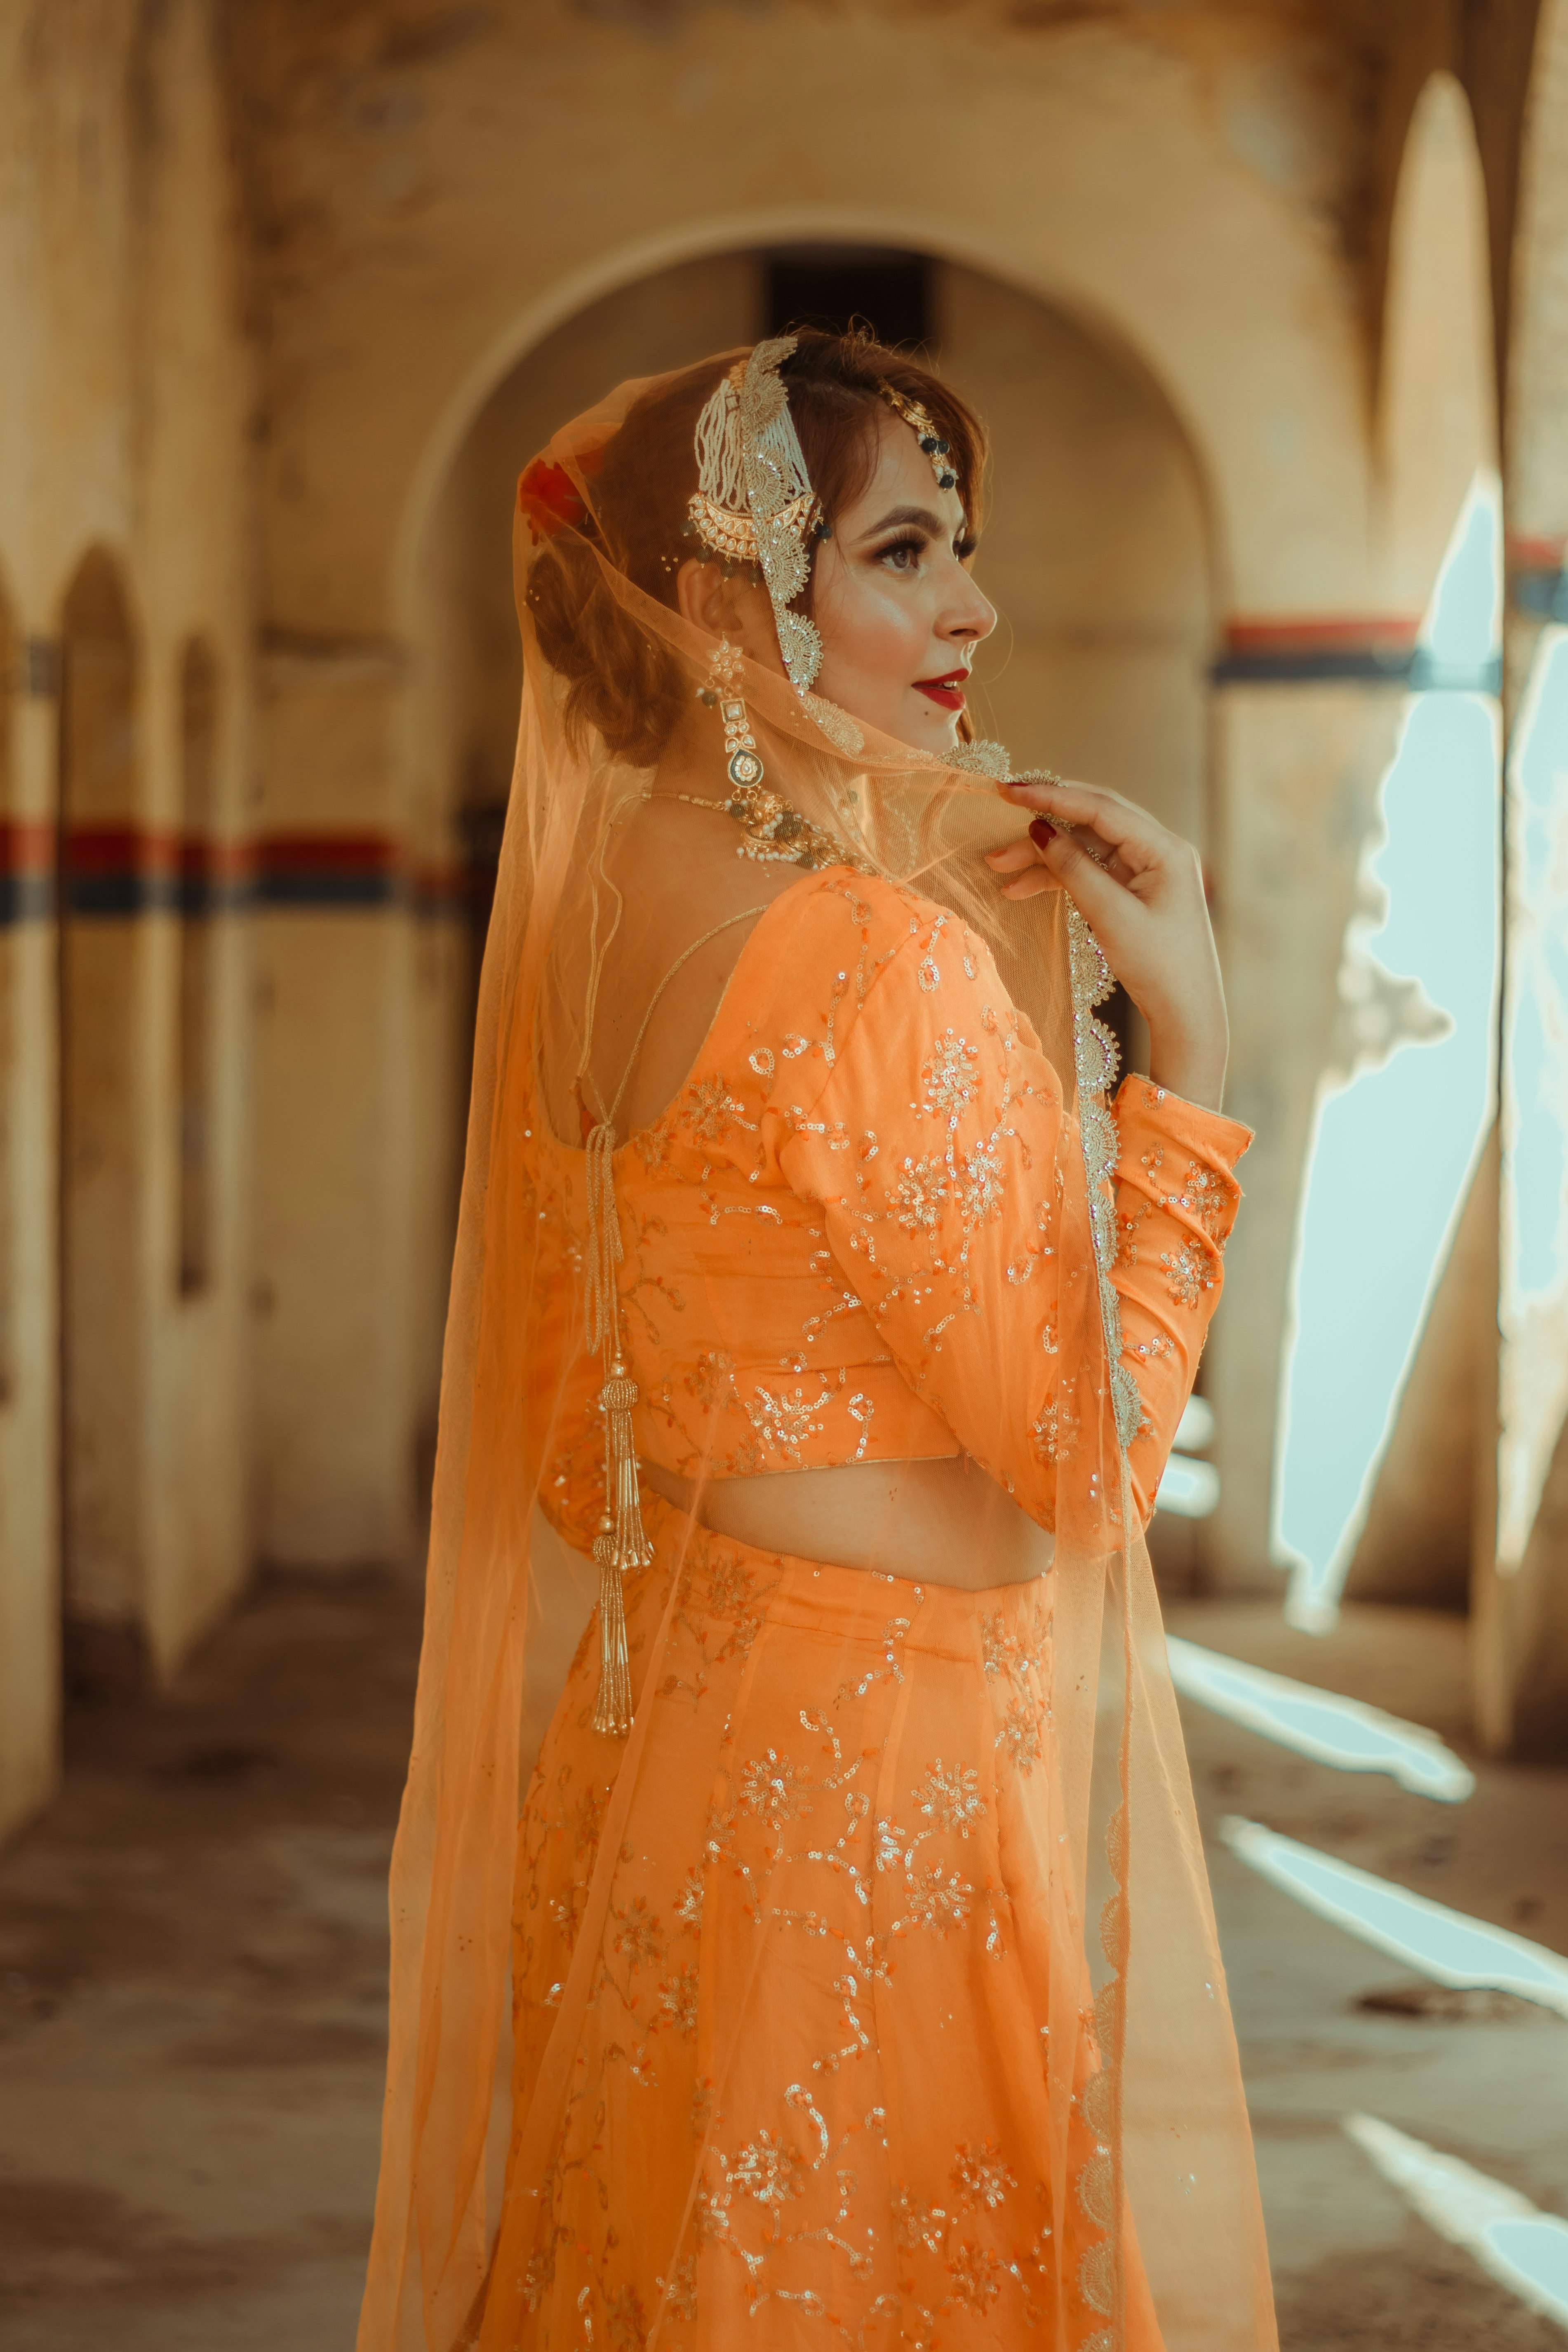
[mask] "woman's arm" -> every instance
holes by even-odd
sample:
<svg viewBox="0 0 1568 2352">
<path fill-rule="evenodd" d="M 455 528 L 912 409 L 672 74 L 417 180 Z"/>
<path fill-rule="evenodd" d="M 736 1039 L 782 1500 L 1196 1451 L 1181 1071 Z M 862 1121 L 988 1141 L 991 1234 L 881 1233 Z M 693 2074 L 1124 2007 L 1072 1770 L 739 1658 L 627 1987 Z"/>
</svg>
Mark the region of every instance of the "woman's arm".
<svg viewBox="0 0 1568 2352">
<path fill-rule="evenodd" d="M 1117 1171 L 1118 1256 L 1113 1278 L 1121 1304 L 1123 1358 L 1138 1381 L 1144 1423 L 1128 1448 L 1132 1486 L 1141 1515 L 1147 1522 L 1178 1422 L 1193 1387 L 1203 1346 L 1223 1283 L 1223 1253 L 1241 1195 L 1233 1168 L 1251 1140 L 1249 1129 L 1134 1076 L 1124 1082 L 1114 1105 L 1121 1147 Z"/>
<path fill-rule="evenodd" d="M 1099 1341 L 1074 1339 L 1100 1310 L 1086 1216 L 1063 1227 L 1063 1201 L 1082 1198 L 1081 1138 L 1064 1114 L 1058 1078 L 1018 1019 L 984 947 L 931 908 L 910 926 L 911 901 L 900 901 L 902 940 L 887 958 L 811 1111 L 794 1115 L 779 1166 L 795 1192 L 820 1205 L 828 1245 L 910 1386 L 939 1411 L 961 1444 L 1047 1528 L 1056 1526 L 1058 1473 L 1073 1458 L 1089 1467 L 1089 1425 L 1100 1411 Z M 1247 1140 L 1245 1129 L 1139 1080 L 1128 1090 L 1118 1201 L 1121 1246 L 1113 1278 L 1123 1301 L 1123 1360 L 1138 1381 L 1144 1422 L 1130 1454 L 1138 1507 L 1146 1517 L 1219 1291 L 1219 1251 L 1237 1194 L 1228 1166 Z"/>
</svg>

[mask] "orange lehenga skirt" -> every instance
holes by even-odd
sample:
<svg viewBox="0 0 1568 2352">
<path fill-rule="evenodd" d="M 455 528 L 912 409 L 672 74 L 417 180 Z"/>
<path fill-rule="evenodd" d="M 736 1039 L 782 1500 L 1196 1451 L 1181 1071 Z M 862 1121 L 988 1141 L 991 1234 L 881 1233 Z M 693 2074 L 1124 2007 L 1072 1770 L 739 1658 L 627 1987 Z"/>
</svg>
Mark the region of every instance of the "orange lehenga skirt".
<svg viewBox="0 0 1568 2352">
<path fill-rule="evenodd" d="M 770 1554 L 700 1529 L 650 1497 L 655 1564 L 626 1590 L 637 1702 L 653 1639 L 677 1591 L 636 1788 L 613 1868 L 596 1963 L 543 2196 L 506 2197 L 480 2339 L 485 2347 L 656 2347 L 662 2352 L 852 2346 L 856 2352 L 993 2352 L 1016 2345 L 1064 2352 L 1108 2339 L 1080 2285 L 1085 2256 L 1104 2235 L 1073 2191 L 1096 2147 L 1075 2097 L 1065 2168 L 1047 2160 L 1052 1860 L 1058 1839 L 1048 1706 L 1051 1579 L 973 1593 Z M 520 1822 L 514 1907 L 514 2117 L 526 2118 L 571 1962 L 621 1749 L 594 1732 L 597 1618 L 582 1644 L 545 1739 Z M 1160 2352 L 1160 2335 L 1140 2273 L 1128 2280 L 1128 2352 Z M 1071 2056 L 1077 2092 L 1098 2065 L 1082 1959 Z"/>
</svg>

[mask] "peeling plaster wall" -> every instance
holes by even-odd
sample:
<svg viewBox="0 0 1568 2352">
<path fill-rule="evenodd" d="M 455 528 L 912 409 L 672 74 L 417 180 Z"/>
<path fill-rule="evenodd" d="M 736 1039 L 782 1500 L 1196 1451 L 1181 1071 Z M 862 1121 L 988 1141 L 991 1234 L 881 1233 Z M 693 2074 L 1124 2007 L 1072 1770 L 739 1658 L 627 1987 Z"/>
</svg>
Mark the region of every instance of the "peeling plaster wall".
<svg viewBox="0 0 1568 2352">
<path fill-rule="evenodd" d="M 92 1241 L 111 1267 L 116 1347 L 132 1369 L 115 1411 L 115 1560 L 70 1564 L 87 1671 L 164 1675 L 238 1588 L 249 1551 L 243 1419 L 246 1055 L 242 968 L 236 924 L 220 917 L 213 1010 L 212 1176 L 217 1212 L 212 1283 L 188 1299 L 178 1289 L 177 920 L 181 659 L 197 632 L 216 652 L 220 679 L 217 830 L 230 839 L 242 829 L 249 741 L 251 529 L 247 418 L 251 394 L 227 110 L 213 8 L 193 0 L 150 11 L 120 0 L 51 0 L 0 15 L 0 572 L 16 634 L 36 648 L 14 671 L 6 801 L 6 919 L 0 923 L 5 1249 L 12 1299 L 14 1374 L 0 1402 L 0 1827 L 23 1816 L 47 1794 L 55 1769 L 60 1652 L 57 953 L 51 909 L 59 762 L 56 654 L 69 583 L 94 548 L 122 599 L 130 628 L 131 732 L 111 761 L 113 806 L 86 801 L 103 911 L 72 918 L 89 961 L 113 964 L 112 1003 L 91 986 L 72 995 L 81 1069 L 93 1067 L 94 1031 L 114 1018 L 113 1085 L 127 1091 L 114 1223 Z M 91 1360 L 90 1298 L 76 1360 Z"/>
</svg>

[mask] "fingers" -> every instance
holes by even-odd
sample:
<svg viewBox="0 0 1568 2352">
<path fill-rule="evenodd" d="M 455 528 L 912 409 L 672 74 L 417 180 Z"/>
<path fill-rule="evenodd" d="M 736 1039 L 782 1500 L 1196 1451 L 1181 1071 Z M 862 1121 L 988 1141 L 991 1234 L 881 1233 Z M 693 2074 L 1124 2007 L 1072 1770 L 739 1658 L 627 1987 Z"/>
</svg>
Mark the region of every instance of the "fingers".
<svg viewBox="0 0 1568 2352">
<path fill-rule="evenodd" d="M 1066 888 L 1091 922 L 1099 917 L 1112 916 L 1131 898 L 1124 878 L 1110 872 L 1104 863 L 1091 855 L 1073 834 L 1059 829 L 1037 856 L 1055 886 Z M 1012 897 L 1033 895 L 1033 888 L 1051 886 L 1037 883 L 1032 873 L 1005 887 L 1003 895 Z"/>
<path fill-rule="evenodd" d="M 1014 841 L 985 853 L 985 861 L 997 874 L 1015 874 L 1038 864 L 1038 852 L 1035 842 L 1026 835 Z"/>
<path fill-rule="evenodd" d="M 1092 786 L 1025 782 L 1005 783 L 1000 789 L 1016 805 L 1036 808 L 1051 818 L 1090 829 L 1109 844 L 1119 847 L 1129 860 L 1141 866 L 1160 856 L 1169 837 L 1165 829 L 1145 811 L 1115 793 Z"/>
<path fill-rule="evenodd" d="M 1005 898 L 1021 901 L 1043 893 L 1062 890 L 1066 886 L 1043 865 L 1037 865 L 1024 875 L 1004 886 L 1001 894 Z"/>
<path fill-rule="evenodd" d="M 985 860 L 1003 887 L 1002 896 L 1022 899 L 1062 886 L 1043 863 L 1043 849 L 1036 841 L 1026 835 L 1015 841 L 985 853 Z"/>
<path fill-rule="evenodd" d="M 1074 828 L 1051 825 L 1037 818 L 1027 835 L 985 853 L 986 861 L 998 877 L 1021 874 L 1039 866 L 1055 835 L 1075 841 L 1086 856 L 1119 884 L 1130 887 L 1138 870 L 1126 865 L 1118 851 L 1098 846 L 1096 835 L 1079 836 Z"/>
</svg>

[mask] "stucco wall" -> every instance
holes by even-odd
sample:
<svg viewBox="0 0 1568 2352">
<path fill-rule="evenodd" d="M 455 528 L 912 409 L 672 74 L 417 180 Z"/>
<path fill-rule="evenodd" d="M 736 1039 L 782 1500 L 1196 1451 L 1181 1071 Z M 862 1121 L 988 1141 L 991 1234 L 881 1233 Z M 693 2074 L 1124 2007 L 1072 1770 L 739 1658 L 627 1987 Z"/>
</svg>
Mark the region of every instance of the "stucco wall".
<svg viewBox="0 0 1568 2352">
<path fill-rule="evenodd" d="M 198 632 L 215 650 L 220 677 L 217 834 L 231 841 L 245 826 L 250 666 L 249 351 L 244 329 L 228 110 L 212 10 L 192 0 L 158 11 L 79 0 L 0 15 L 0 568 L 17 635 L 35 642 L 12 715 L 4 962 L 7 1251 L 13 1296 L 15 1372 L 0 1418 L 0 1822 L 16 1819 L 47 1791 L 54 1769 L 60 1612 L 56 933 L 51 913 L 60 752 L 58 655 L 69 587 L 91 551 L 121 600 L 127 628 L 131 730 L 80 782 L 72 856 L 94 885 L 69 918 L 79 969 L 70 997 L 83 1115 L 118 1092 L 113 1164 L 95 1171 L 75 1255 L 89 1272 L 72 1360 L 91 1368 L 103 1318 L 122 1374 L 109 1419 L 101 1391 L 79 1398 L 91 1457 L 66 1472 L 102 1486 L 86 1517 L 115 1535 L 68 1564 L 73 1618 L 110 1636 L 83 1654 L 118 1671 L 165 1672 L 237 1588 L 248 1553 L 243 1404 L 246 1052 L 240 943 L 230 919 L 216 957 L 212 1165 L 216 1225 L 211 1284 L 189 1298 L 178 1291 L 177 931 L 181 661 Z"/>
</svg>

